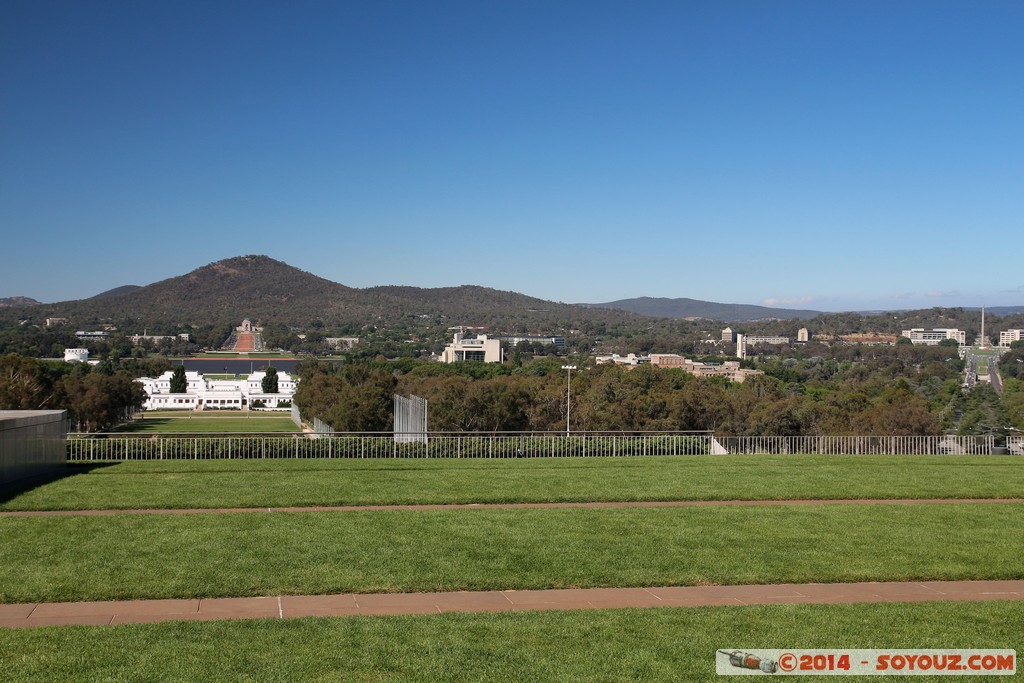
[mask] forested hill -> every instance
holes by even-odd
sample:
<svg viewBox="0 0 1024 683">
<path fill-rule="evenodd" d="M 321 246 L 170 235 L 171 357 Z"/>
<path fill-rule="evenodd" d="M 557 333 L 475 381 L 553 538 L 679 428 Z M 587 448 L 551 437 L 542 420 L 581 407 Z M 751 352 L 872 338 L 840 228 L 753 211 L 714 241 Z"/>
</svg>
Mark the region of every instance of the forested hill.
<svg viewBox="0 0 1024 683">
<path fill-rule="evenodd" d="M 683 298 L 663 298 L 641 297 L 597 304 L 580 304 L 584 306 L 623 310 L 649 316 L 672 318 L 699 318 L 730 322 L 742 322 L 777 319 L 783 320 L 808 319 L 821 315 L 821 311 L 775 308 L 756 305 L 719 303 Z"/>
<path fill-rule="evenodd" d="M 241 256 L 218 261 L 183 275 L 142 287 L 122 287 L 88 299 L 9 309 L 4 315 L 10 322 L 11 316 L 41 320 L 46 317 L 65 317 L 71 325 L 84 326 L 103 321 L 155 327 L 237 323 L 243 319 L 304 327 L 318 320 L 331 327 L 355 327 L 393 323 L 402 319 L 424 318 L 458 324 L 546 327 L 568 327 L 585 323 L 622 323 L 635 320 L 637 316 L 625 312 L 593 309 L 545 301 L 520 294 L 473 286 L 426 289 L 411 287 L 380 287 L 357 289 L 333 282 L 265 256 Z"/>
</svg>

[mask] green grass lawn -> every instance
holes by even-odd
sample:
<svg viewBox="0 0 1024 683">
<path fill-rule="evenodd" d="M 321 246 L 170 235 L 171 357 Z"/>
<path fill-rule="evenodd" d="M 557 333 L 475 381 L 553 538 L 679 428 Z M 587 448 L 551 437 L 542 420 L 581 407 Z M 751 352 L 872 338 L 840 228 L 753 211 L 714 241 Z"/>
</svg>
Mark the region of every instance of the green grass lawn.
<svg viewBox="0 0 1024 683">
<path fill-rule="evenodd" d="M 301 431 L 289 417 L 279 413 L 259 414 L 244 413 L 240 411 L 225 411 L 219 414 L 206 411 L 201 414 L 169 415 L 165 413 L 151 414 L 120 427 L 115 431 L 133 433 L 163 433 L 184 432 L 188 433 L 233 432 L 258 433 L 263 432 L 297 432 Z"/>
<path fill-rule="evenodd" d="M 1013 497 L 1024 496 L 1024 458 L 1009 456 L 748 456 L 734 455 L 496 460 L 433 460 L 421 459 L 141 461 L 71 467 L 76 474 L 0 499 L 0 509 L 103 509 L 218 507 L 275 507 L 313 505 L 526 502 L 571 501 L 840 499 L 844 498 Z"/>
<path fill-rule="evenodd" d="M 681 608 L 337 618 L 145 624 L 108 627 L 57 627 L 0 631 L 0 668 L 6 682 L 127 680 L 196 681 L 248 680 L 261 681 L 520 681 L 721 681 L 714 664 L 716 649 L 1006 648 L 1024 652 L 1024 604 L 1008 602 L 968 603 L 940 602 L 933 603 Z M 926 682 L 936 677 L 909 678 Z M 946 680 L 976 680 L 968 676 Z M 836 680 L 812 677 L 799 680 Z"/>
<path fill-rule="evenodd" d="M 18 602 L 370 592 L 436 591 L 573 587 L 963 579 L 1007 579 L 1024 577 L 1024 508 L 1018 504 L 885 505 L 819 506 L 564 509 L 269 513 L 213 513 L 190 515 L 135 515 L 8 518 L 0 520 L 0 544 L 5 558 L 0 565 L 0 602 Z"/>
</svg>

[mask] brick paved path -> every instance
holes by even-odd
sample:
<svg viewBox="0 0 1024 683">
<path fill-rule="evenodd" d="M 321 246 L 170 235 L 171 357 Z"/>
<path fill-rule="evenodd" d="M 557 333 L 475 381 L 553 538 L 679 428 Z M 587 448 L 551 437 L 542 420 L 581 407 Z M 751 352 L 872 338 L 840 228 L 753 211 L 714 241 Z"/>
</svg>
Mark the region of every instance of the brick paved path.
<svg viewBox="0 0 1024 683">
<path fill-rule="evenodd" d="M 826 604 L 868 602 L 917 602 L 941 600 L 973 601 L 996 600 L 1024 600 L 1024 580 L 999 581 L 960 581 L 809 584 L 535 590 L 389 594 L 350 594 L 307 596 L 52 603 L 0 604 L 0 627 L 25 627 L 74 624 L 101 625 L 188 620 L 208 620 L 328 616 L 422 614 L 449 612 L 489 612 L 646 607 L 678 607 L 780 604 Z"/>
</svg>

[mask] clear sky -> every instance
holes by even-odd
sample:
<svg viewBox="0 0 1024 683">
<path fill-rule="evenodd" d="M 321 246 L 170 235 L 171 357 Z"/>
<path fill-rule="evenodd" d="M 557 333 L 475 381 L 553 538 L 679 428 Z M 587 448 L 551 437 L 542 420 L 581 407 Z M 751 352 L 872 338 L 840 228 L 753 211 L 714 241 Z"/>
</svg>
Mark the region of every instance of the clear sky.
<svg viewBox="0 0 1024 683">
<path fill-rule="evenodd" d="M 477 284 L 567 302 L 601 302 L 641 295 L 833 310 L 1024 304 L 1024 3 L 1014 0 L 956 1 L 705 0 L 697 2 L 331 0 L 298 2 L 7 0 L 0 7 L 0 296 L 25 295 L 47 302 L 86 297 L 123 284 L 148 284 L 230 256 L 262 253 L 348 286 Z"/>
</svg>

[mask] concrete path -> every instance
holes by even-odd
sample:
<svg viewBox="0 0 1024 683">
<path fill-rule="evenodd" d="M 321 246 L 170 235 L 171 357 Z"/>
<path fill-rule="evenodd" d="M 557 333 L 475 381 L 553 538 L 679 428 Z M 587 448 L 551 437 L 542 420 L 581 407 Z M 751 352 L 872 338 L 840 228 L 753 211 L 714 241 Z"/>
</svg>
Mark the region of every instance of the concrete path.
<svg viewBox="0 0 1024 683">
<path fill-rule="evenodd" d="M 830 584 L 801 584 L 498 591 L 390 594 L 349 594 L 306 596 L 53 603 L 0 604 L 0 627 L 32 627 L 54 625 L 104 625 L 187 620 L 210 620 L 328 616 L 426 614 L 449 612 L 492 612 L 647 607 L 675 607 L 886 602 L 1024 600 L 1024 580 L 999 581 L 957 581 Z"/>
<path fill-rule="evenodd" d="M 0 517 L 89 516 L 167 514 L 254 513 L 283 512 L 343 512 L 399 510 L 404 511 L 429 511 L 471 509 L 531 509 L 649 507 L 704 507 L 711 506 L 742 507 L 806 505 L 905 505 L 928 504 L 973 504 L 1024 503 L 1024 498 L 933 498 L 929 499 L 833 499 L 759 500 L 634 501 L 531 503 L 420 504 L 286 507 L 151 509 L 56 510 L 34 511 L 0 511 Z"/>
</svg>

